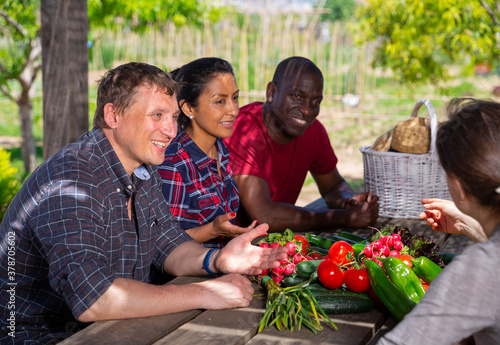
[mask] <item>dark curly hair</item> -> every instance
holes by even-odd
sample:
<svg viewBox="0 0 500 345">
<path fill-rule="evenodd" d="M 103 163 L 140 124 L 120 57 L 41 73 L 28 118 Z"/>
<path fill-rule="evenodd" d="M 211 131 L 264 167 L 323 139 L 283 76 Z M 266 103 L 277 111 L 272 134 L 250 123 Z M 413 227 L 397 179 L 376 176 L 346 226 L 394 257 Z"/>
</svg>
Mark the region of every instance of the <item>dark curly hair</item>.
<svg viewBox="0 0 500 345">
<path fill-rule="evenodd" d="M 233 68 L 230 63 L 222 59 L 214 57 L 205 57 L 193 61 L 181 67 L 170 72 L 170 73 L 178 83 L 177 101 L 179 102 L 183 100 L 193 107 L 197 107 L 200 96 L 206 88 L 209 83 L 218 75 L 228 73 L 234 76 Z M 183 128 L 190 125 L 190 119 L 180 110 L 180 114 L 178 118 L 179 125 Z"/>
</svg>

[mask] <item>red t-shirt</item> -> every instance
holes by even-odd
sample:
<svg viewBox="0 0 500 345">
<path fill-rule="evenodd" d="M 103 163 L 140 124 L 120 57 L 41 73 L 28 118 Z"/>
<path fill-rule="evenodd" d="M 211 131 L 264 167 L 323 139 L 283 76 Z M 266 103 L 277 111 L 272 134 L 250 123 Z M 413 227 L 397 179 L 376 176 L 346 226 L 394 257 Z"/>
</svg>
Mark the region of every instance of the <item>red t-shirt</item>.
<svg viewBox="0 0 500 345">
<path fill-rule="evenodd" d="M 230 162 L 234 175 L 253 175 L 264 179 L 268 184 L 272 200 L 276 202 L 295 204 L 305 180 L 308 171 L 317 174 L 326 174 L 332 172 L 336 167 L 337 159 L 324 126 L 317 119 L 308 127 L 302 136 L 294 138 L 290 143 L 284 145 L 277 143 L 269 136 L 263 122 L 262 109 L 262 102 L 254 102 L 241 108 L 235 123 L 233 133 L 229 138 L 223 139 L 230 153 Z"/>
</svg>

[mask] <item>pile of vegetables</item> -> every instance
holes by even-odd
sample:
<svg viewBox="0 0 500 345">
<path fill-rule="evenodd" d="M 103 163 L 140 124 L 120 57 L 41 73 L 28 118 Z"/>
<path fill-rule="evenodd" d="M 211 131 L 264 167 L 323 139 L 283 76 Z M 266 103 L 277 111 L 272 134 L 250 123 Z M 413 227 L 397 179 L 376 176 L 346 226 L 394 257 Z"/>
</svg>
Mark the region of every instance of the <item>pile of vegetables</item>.
<svg viewBox="0 0 500 345">
<path fill-rule="evenodd" d="M 282 234 L 274 232 L 259 242 L 260 247 L 286 246 L 288 250 L 288 258 L 281 261 L 281 266 L 270 270 L 265 270 L 257 279 L 268 291 L 266 309 L 259 328 L 259 332 L 267 326 L 274 325 L 280 330 L 283 328 L 291 330 L 305 325 L 315 333 L 322 329 L 319 320 L 324 319 L 337 329 L 327 315 L 366 312 L 372 309 L 376 303 L 382 303 L 397 319 L 402 319 L 424 295 L 429 285 L 444 267 L 443 257 L 437 252 L 438 248 L 430 238 L 411 234 L 410 229 L 393 226 L 386 226 L 369 239 L 344 231 L 327 238 L 312 234 L 296 235 L 288 229 Z"/>
</svg>

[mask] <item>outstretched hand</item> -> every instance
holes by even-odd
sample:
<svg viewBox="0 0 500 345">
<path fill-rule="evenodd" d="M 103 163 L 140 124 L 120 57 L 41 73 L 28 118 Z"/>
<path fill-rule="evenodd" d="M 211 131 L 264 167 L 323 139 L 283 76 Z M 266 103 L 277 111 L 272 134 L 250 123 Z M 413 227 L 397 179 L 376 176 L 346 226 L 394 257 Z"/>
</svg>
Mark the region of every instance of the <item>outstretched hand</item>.
<svg viewBox="0 0 500 345">
<path fill-rule="evenodd" d="M 274 268 L 279 266 L 279 261 L 287 257 L 287 247 L 269 248 L 263 248 L 250 244 L 254 239 L 260 236 L 267 236 L 268 224 L 261 224 L 253 229 L 231 240 L 227 245 L 223 247 L 215 262 L 216 268 L 222 272 L 227 273 L 237 273 L 249 275 L 258 275 L 265 269 Z"/>
<path fill-rule="evenodd" d="M 477 220 L 463 213 L 458 209 L 453 201 L 440 199 L 428 198 L 430 199 L 422 199 L 421 201 L 427 211 L 423 212 L 419 215 L 419 219 L 426 219 L 428 224 L 431 225 L 432 229 L 437 232 L 444 232 L 452 234 L 462 234 L 466 235 L 475 241 L 484 241 L 487 239 L 483 229 Z"/>
<path fill-rule="evenodd" d="M 257 221 L 252 222 L 248 227 L 243 228 L 233 224 L 230 221 L 236 217 L 236 212 L 231 212 L 216 217 L 214 221 L 214 229 L 216 233 L 214 234 L 214 238 L 218 236 L 235 237 L 242 234 L 246 233 L 252 229 L 255 228 Z"/>
</svg>

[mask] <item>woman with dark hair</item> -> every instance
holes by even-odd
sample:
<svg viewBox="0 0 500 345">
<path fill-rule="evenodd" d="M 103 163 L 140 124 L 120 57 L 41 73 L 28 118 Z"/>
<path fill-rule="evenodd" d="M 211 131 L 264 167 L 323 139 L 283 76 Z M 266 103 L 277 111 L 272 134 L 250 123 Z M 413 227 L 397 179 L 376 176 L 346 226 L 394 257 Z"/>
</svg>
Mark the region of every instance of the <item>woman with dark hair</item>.
<svg viewBox="0 0 500 345">
<path fill-rule="evenodd" d="M 178 120 L 179 128 L 178 135 L 167 148 L 164 163 L 157 168 L 161 176 L 163 193 L 171 208 L 172 213 L 179 221 L 181 226 L 198 242 L 210 247 L 221 247 L 228 237 L 234 237 L 254 227 L 255 222 L 247 229 L 234 226 L 231 222 L 235 217 L 239 207 L 238 191 L 229 164 L 229 153 L 221 138 L 227 138 L 232 134 L 234 122 L 239 111 L 239 92 L 231 65 L 225 60 L 218 58 L 202 58 L 193 61 L 172 72 L 179 85 L 177 97 L 180 113 Z M 216 231 L 222 226 L 214 226 L 214 222 L 223 225 L 224 232 Z"/>
<path fill-rule="evenodd" d="M 435 231 L 466 235 L 477 242 L 455 258 L 437 277 L 430 286 L 426 294 L 410 313 L 390 332 L 380 340 L 378 344 L 454 344 L 472 336 L 476 344 L 500 344 L 500 253 L 498 249 L 500 245 L 500 104 L 492 101 L 469 99 L 453 99 L 448 106 L 449 120 L 440 126 L 437 135 L 437 148 L 441 163 L 447 175 L 448 186 L 454 202 L 436 199 L 421 200 L 427 210 L 420 215 L 421 219 L 426 219 Z"/>
</svg>

